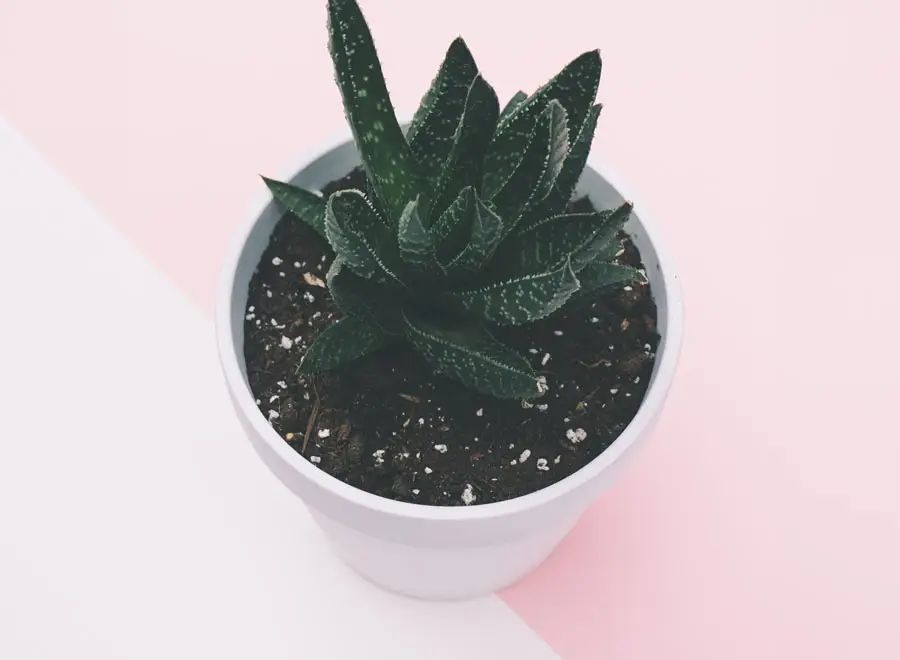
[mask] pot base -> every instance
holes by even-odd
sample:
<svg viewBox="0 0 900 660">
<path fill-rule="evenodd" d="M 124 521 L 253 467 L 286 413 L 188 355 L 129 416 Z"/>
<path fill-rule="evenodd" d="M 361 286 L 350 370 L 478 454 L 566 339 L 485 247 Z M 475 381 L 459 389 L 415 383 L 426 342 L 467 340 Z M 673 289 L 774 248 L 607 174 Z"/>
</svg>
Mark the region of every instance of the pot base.
<svg viewBox="0 0 900 660">
<path fill-rule="evenodd" d="M 312 515 L 340 559 L 353 571 L 376 586 L 399 595 L 427 601 L 453 601 L 468 600 L 486 596 L 515 583 L 542 564 L 574 526 L 580 515 L 534 534 L 500 545 L 457 548 L 445 548 L 404 545 L 365 534 L 345 526 L 311 509 Z"/>
</svg>

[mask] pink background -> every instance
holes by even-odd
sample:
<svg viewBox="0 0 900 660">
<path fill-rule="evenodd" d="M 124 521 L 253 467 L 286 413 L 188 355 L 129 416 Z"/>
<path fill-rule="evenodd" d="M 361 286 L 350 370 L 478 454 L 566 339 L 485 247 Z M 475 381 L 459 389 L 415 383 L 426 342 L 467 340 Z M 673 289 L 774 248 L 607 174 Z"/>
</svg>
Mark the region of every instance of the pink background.
<svg viewBox="0 0 900 660">
<path fill-rule="evenodd" d="M 891 407 L 900 404 L 900 362 L 895 340 L 900 313 L 900 204 L 896 182 L 900 172 L 899 13 L 888 0 L 637 1 L 614 3 L 555 0 L 544 5 L 481 0 L 425 3 L 364 1 L 396 106 L 414 109 L 452 37 L 463 33 L 486 75 L 504 99 L 521 87 L 531 91 L 582 50 L 601 47 L 605 66 L 599 97 L 605 105 L 594 147 L 640 194 L 662 224 L 681 270 L 687 299 L 687 333 L 681 371 L 657 437 L 621 482 L 596 506 L 547 565 L 502 597 L 565 658 L 896 659 L 900 655 L 900 435 Z M 210 311 L 223 248 L 261 187 L 256 172 L 276 173 L 345 123 L 325 46 L 324 0 L 265 0 L 232 4 L 207 0 L 3 0 L 0 4 L 0 111 L 15 123 L 201 306 Z"/>
</svg>

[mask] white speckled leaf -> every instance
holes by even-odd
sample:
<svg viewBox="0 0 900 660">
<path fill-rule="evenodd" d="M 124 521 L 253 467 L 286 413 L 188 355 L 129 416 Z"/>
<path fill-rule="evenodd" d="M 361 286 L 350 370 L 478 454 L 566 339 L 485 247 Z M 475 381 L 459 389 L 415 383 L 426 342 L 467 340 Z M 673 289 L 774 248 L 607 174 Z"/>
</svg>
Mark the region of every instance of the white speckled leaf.
<svg viewBox="0 0 900 660">
<path fill-rule="evenodd" d="M 585 293 L 628 282 L 643 282 L 647 279 L 636 269 L 618 264 L 598 261 L 591 264 L 582 270 L 579 276 Z"/>
<path fill-rule="evenodd" d="M 485 147 L 495 126 L 499 112 L 499 104 L 495 91 L 481 75 L 477 75 L 469 88 L 463 113 L 454 136 L 453 148 L 442 168 L 433 193 L 432 219 L 442 213 L 452 202 L 463 188 L 476 185 L 481 181 Z"/>
<path fill-rule="evenodd" d="M 325 276 L 329 292 L 333 300 L 345 315 L 357 317 L 378 325 L 383 332 L 394 335 L 403 333 L 403 321 L 400 315 L 400 309 L 396 290 L 378 284 L 372 280 L 363 278 L 357 275 L 348 268 L 340 257 L 336 257 Z"/>
<path fill-rule="evenodd" d="M 518 106 L 528 98 L 528 96 L 526 92 L 520 90 L 513 95 L 501 111 L 499 118 L 499 122 L 503 122 Z"/>
<path fill-rule="evenodd" d="M 478 68 L 464 40 L 459 36 L 450 45 L 438 72 L 420 103 L 407 133 L 407 140 L 421 167 L 423 175 L 433 181 L 452 150 L 454 135 L 462 115 L 470 85 L 478 73 Z"/>
<path fill-rule="evenodd" d="M 543 393 L 539 379 L 526 359 L 494 338 L 485 328 L 461 322 L 452 323 L 443 318 L 439 324 L 427 320 L 410 310 L 406 310 L 407 337 L 411 345 L 428 363 L 436 371 L 459 381 L 466 386 L 495 397 L 507 399 L 534 398 Z"/>
<path fill-rule="evenodd" d="M 588 114 L 570 148 L 552 189 L 543 201 L 535 205 L 526 212 L 526 219 L 540 218 L 552 215 L 558 215 L 564 212 L 573 195 L 587 162 L 602 106 L 598 104 L 593 106 Z"/>
<path fill-rule="evenodd" d="M 567 128 L 564 111 L 558 102 L 552 100 L 541 114 L 530 136 L 530 140 L 518 167 L 502 185 L 489 199 L 494 209 L 504 220 L 504 232 L 508 235 L 516 226 L 527 208 L 543 199 L 549 191 L 564 162 L 566 155 Z"/>
<path fill-rule="evenodd" d="M 262 177 L 274 198 L 278 202 L 294 215 L 311 226 L 316 232 L 325 237 L 325 214 L 326 200 L 321 194 L 289 184 Z"/>
<path fill-rule="evenodd" d="M 538 269 L 553 269 L 571 257 L 573 269 L 577 273 L 600 254 L 602 249 L 612 241 L 630 216 L 632 205 L 626 202 L 616 209 L 599 212 L 565 214 L 543 218 L 518 229 L 503 245 L 498 258 L 506 268 L 512 267 L 522 272 L 533 272 Z"/>
<path fill-rule="evenodd" d="M 439 217 L 431 229 L 435 240 L 436 252 L 439 261 L 445 264 L 464 248 L 471 226 L 474 214 L 474 190 L 470 185 L 462 189 L 458 196 Z"/>
<path fill-rule="evenodd" d="M 554 270 L 537 272 L 491 283 L 475 289 L 453 291 L 448 294 L 448 299 L 460 305 L 470 313 L 477 315 L 489 322 L 500 325 L 517 325 L 531 322 L 544 317 L 559 309 L 580 286 L 579 280 L 568 261 Z"/>
<path fill-rule="evenodd" d="M 500 121 L 486 154 L 483 194 L 489 199 L 510 178 L 523 158 L 530 140 L 530 135 L 535 122 L 550 101 L 555 99 L 561 103 L 566 112 L 571 127 L 580 127 L 596 97 L 602 65 L 599 51 L 594 50 L 584 53 L 572 61 L 558 74 Z M 574 130 L 571 139 L 575 139 Z"/>
<path fill-rule="evenodd" d="M 326 236 L 335 252 L 354 272 L 362 277 L 399 284 L 403 283 L 401 278 L 399 256 L 394 235 L 385 225 L 369 202 L 359 190 L 350 189 L 336 192 L 331 195 L 326 206 Z"/>
<path fill-rule="evenodd" d="M 479 272 L 492 258 L 503 237 L 503 220 L 480 199 L 476 192 L 475 197 L 475 210 L 472 220 L 472 229 L 469 241 L 456 257 L 451 260 L 447 266 L 447 276 L 452 276 L 466 272 Z"/>
<path fill-rule="evenodd" d="M 435 250 L 435 240 L 430 230 L 424 226 L 419 209 L 419 197 L 407 204 L 400 219 L 398 230 L 398 241 L 401 257 L 407 263 L 419 269 L 426 270 L 431 269 L 437 265 Z"/>
<path fill-rule="evenodd" d="M 422 181 L 418 171 L 418 165 L 399 124 L 387 89 L 372 36 L 356 0 L 328 0 L 329 49 L 333 60 L 336 81 L 341 93 L 346 114 L 363 164 L 377 195 L 392 221 L 396 222 L 407 202 L 421 193 Z"/>
<path fill-rule="evenodd" d="M 318 335 L 301 360 L 298 368 L 302 373 L 311 374 L 334 369 L 382 348 L 391 343 L 392 339 L 377 326 L 364 319 L 349 316 L 343 318 L 329 326 Z"/>
</svg>

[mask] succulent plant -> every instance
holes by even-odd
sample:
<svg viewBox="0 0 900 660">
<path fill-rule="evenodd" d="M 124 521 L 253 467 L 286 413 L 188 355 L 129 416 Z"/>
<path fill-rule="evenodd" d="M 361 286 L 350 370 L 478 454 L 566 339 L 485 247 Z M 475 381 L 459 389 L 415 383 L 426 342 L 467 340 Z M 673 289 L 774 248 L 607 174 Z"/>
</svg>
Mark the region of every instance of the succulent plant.
<svg viewBox="0 0 900 660">
<path fill-rule="evenodd" d="M 483 77 L 462 37 L 455 39 L 406 131 L 398 123 L 367 23 L 355 0 L 328 0 L 329 45 L 337 84 L 367 180 L 366 190 L 344 189 L 327 195 L 263 177 L 276 200 L 327 239 L 335 255 L 325 281 L 343 316 L 318 335 L 301 360 L 300 370 L 309 374 L 329 370 L 398 342 L 407 342 L 435 370 L 479 391 L 500 398 L 535 398 L 547 390 L 546 382 L 521 355 L 495 338 L 490 326 L 526 324 L 553 314 L 571 300 L 603 287 L 644 278 L 638 271 L 611 262 L 619 248 L 618 234 L 632 211 L 630 202 L 606 211 L 567 212 L 591 145 L 601 106 L 594 103 L 602 68 L 599 51 L 584 52 L 533 94 L 516 93 L 501 110 L 495 91 Z"/>
</svg>

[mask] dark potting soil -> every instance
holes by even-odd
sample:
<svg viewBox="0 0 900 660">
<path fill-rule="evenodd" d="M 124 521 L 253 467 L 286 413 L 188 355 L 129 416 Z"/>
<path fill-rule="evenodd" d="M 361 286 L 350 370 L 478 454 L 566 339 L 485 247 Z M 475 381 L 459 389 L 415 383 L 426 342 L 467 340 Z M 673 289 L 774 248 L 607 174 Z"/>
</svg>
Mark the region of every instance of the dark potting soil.
<svg viewBox="0 0 900 660">
<path fill-rule="evenodd" d="M 306 378 L 297 375 L 297 362 L 317 334 L 341 316 L 323 283 L 333 255 L 326 242 L 301 221 L 288 214 L 280 220 L 251 282 L 245 324 L 245 355 L 250 386 L 260 410 L 285 441 L 319 469 L 358 488 L 387 498 L 429 505 L 485 504 L 524 495 L 559 481 L 589 463 L 607 448 L 636 415 L 647 389 L 659 339 L 656 328 L 657 312 L 648 285 L 618 286 L 582 306 L 567 308 L 531 325 L 494 329 L 497 337 L 526 356 L 547 380 L 550 391 L 527 408 L 519 401 L 496 400 L 434 373 L 405 345 L 383 350 L 340 370 Z M 642 269 L 640 253 L 623 232 L 623 248 L 616 260 Z M 326 187 L 324 192 L 365 185 L 360 169 Z M 585 197 L 570 206 L 583 211 L 593 207 Z"/>
</svg>

